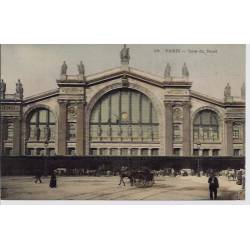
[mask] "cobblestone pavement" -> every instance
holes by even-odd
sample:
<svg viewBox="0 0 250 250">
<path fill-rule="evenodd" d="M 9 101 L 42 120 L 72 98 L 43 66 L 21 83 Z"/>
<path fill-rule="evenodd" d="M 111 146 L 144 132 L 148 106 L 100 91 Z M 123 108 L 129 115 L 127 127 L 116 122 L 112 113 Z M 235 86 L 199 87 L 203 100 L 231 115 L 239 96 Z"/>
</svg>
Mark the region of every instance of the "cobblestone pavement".
<svg viewBox="0 0 250 250">
<path fill-rule="evenodd" d="M 43 183 L 39 184 L 34 184 L 34 178 L 30 177 L 12 177 L 2 177 L 2 199 L 9 200 L 171 200 L 208 200 L 209 196 L 208 189 L 208 178 L 203 176 L 202 177 L 190 176 L 183 177 L 181 176 L 173 177 L 165 176 L 155 177 L 155 184 L 151 187 L 145 188 L 131 187 L 128 182 L 123 186 L 118 186 L 119 176 L 105 177 L 106 176 L 98 177 L 79 176 L 75 177 L 58 177 L 58 187 L 54 189 L 49 188 L 49 178 L 42 178 Z M 241 199 L 245 195 L 241 190 L 241 186 L 237 185 L 235 181 L 229 181 L 224 177 L 219 177 L 220 187 L 218 194 L 218 200 L 232 200 Z"/>
</svg>

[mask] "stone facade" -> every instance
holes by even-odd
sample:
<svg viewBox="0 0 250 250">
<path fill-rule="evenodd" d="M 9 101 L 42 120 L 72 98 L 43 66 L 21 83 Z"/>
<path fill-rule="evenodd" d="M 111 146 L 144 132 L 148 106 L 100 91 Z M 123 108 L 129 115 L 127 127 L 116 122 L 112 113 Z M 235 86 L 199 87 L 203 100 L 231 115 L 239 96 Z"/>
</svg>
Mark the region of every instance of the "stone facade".
<svg viewBox="0 0 250 250">
<path fill-rule="evenodd" d="M 92 75 L 87 76 L 62 74 L 61 79 L 57 80 L 58 88 L 35 96 L 24 98 L 20 96 L 3 94 L 1 101 L 1 153 L 8 155 L 77 155 L 81 156 L 90 155 L 128 155 L 155 155 L 170 156 L 174 155 L 185 156 L 201 155 L 208 156 L 243 156 L 245 152 L 244 142 L 245 134 L 245 103 L 244 99 L 235 101 L 233 97 L 223 100 L 219 100 L 191 90 L 192 83 L 187 76 L 180 78 L 163 78 L 142 72 L 123 64 L 121 67 Z M 90 128 L 90 119 L 92 111 L 102 97 L 114 91 L 123 89 L 140 92 L 149 99 L 157 113 L 159 130 L 159 141 L 142 141 L 138 142 L 128 141 L 91 141 Z M 211 127 L 205 124 L 203 128 L 198 123 L 197 116 L 204 110 L 204 117 L 210 117 Z M 30 135 L 33 129 L 36 136 L 37 130 L 41 135 L 45 131 L 50 131 L 50 136 L 45 140 L 41 139 L 31 140 Z M 31 115 L 38 110 L 49 110 L 46 116 L 41 113 L 38 117 L 39 121 L 34 121 L 34 129 L 30 124 Z M 193 129 L 196 123 L 197 130 Z"/>
</svg>

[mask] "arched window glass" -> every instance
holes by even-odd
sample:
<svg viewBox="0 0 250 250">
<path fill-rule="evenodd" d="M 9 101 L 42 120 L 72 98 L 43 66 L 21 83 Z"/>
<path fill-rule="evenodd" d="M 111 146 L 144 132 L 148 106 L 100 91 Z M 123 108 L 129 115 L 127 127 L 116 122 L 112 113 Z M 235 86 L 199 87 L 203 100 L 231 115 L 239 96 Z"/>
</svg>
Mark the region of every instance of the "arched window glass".
<svg viewBox="0 0 250 250">
<path fill-rule="evenodd" d="M 149 98 L 140 92 L 134 90 L 120 89 L 109 93 L 102 97 L 95 106 L 92 111 L 90 119 L 90 138 L 92 142 L 97 142 L 101 141 L 110 142 L 116 142 L 120 141 L 125 142 L 159 142 L 159 125 L 157 113 Z"/>
<path fill-rule="evenodd" d="M 218 116 L 214 111 L 208 110 L 203 110 L 198 113 L 194 119 L 193 130 L 194 141 L 207 141 L 207 142 L 211 141 L 215 141 L 219 140 L 219 127 Z"/>
<path fill-rule="evenodd" d="M 28 139 L 32 141 L 53 141 L 55 138 L 55 118 L 52 112 L 46 109 L 40 109 L 33 111 L 28 121 L 28 129 L 29 127 Z"/>
</svg>

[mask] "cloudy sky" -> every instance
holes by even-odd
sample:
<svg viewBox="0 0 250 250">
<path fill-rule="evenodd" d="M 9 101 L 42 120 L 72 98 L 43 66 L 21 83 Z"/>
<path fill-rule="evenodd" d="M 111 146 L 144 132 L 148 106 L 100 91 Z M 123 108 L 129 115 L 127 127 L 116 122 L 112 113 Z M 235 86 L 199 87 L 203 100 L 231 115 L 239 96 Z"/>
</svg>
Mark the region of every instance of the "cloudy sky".
<svg viewBox="0 0 250 250">
<path fill-rule="evenodd" d="M 245 45 L 127 45 L 130 49 L 130 66 L 147 72 L 156 75 L 163 75 L 165 66 L 168 61 L 171 64 L 173 76 L 181 76 L 181 68 L 184 62 L 186 62 L 190 73 L 190 79 L 194 83 L 192 89 L 217 98 L 223 98 L 224 88 L 228 81 L 232 87 L 232 94 L 235 96 L 240 96 L 240 89 L 243 82 L 245 82 Z M 82 59 L 85 65 L 86 75 L 116 67 L 120 65 L 120 61 L 119 52 L 123 45 L 2 45 L 2 77 L 7 84 L 7 93 L 15 92 L 15 83 L 19 77 L 22 81 L 24 89 L 24 95 L 28 96 L 52 89 L 57 88 L 56 79 L 58 79 L 62 62 L 66 60 L 68 67 L 68 74 L 77 74 L 77 65 Z"/>
</svg>

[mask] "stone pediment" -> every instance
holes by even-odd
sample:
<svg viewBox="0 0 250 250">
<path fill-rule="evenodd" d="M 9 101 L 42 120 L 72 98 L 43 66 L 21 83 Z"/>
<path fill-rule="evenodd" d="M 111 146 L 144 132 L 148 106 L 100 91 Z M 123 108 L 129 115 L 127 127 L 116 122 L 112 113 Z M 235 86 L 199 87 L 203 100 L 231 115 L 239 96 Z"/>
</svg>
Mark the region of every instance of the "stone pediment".
<svg viewBox="0 0 250 250">
<path fill-rule="evenodd" d="M 219 106 L 224 108 L 231 107 L 233 108 L 238 107 L 245 108 L 245 103 L 243 102 L 238 102 L 226 103 L 222 100 L 212 97 L 202 94 L 196 91 L 191 90 L 190 92 L 190 96 L 193 98 L 204 101 L 205 102 Z"/>
<path fill-rule="evenodd" d="M 102 72 L 98 72 L 98 73 L 85 76 L 84 80 L 79 80 L 79 76 L 67 75 L 63 79 L 57 80 L 59 86 L 71 85 L 75 85 L 90 86 L 99 84 L 108 81 L 115 79 L 124 78 L 122 77 L 132 78 L 143 82 L 163 88 L 168 87 L 179 87 L 190 88 L 193 83 L 184 78 L 171 77 L 170 79 L 166 79 L 162 77 L 153 75 L 137 69 L 131 67 L 125 66 L 110 69 Z"/>
<path fill-rule="evenodd" d="M 23 102 L 25 103 L 23 104 L 28 104 L 34 102 L 43 100 L 49 98 L 59 95 L 59 89 L 55 89 L 53 90 L 52 90 L 40 93 L 40 94 L 35 95 L 24 98 Z"/>
</svg>

